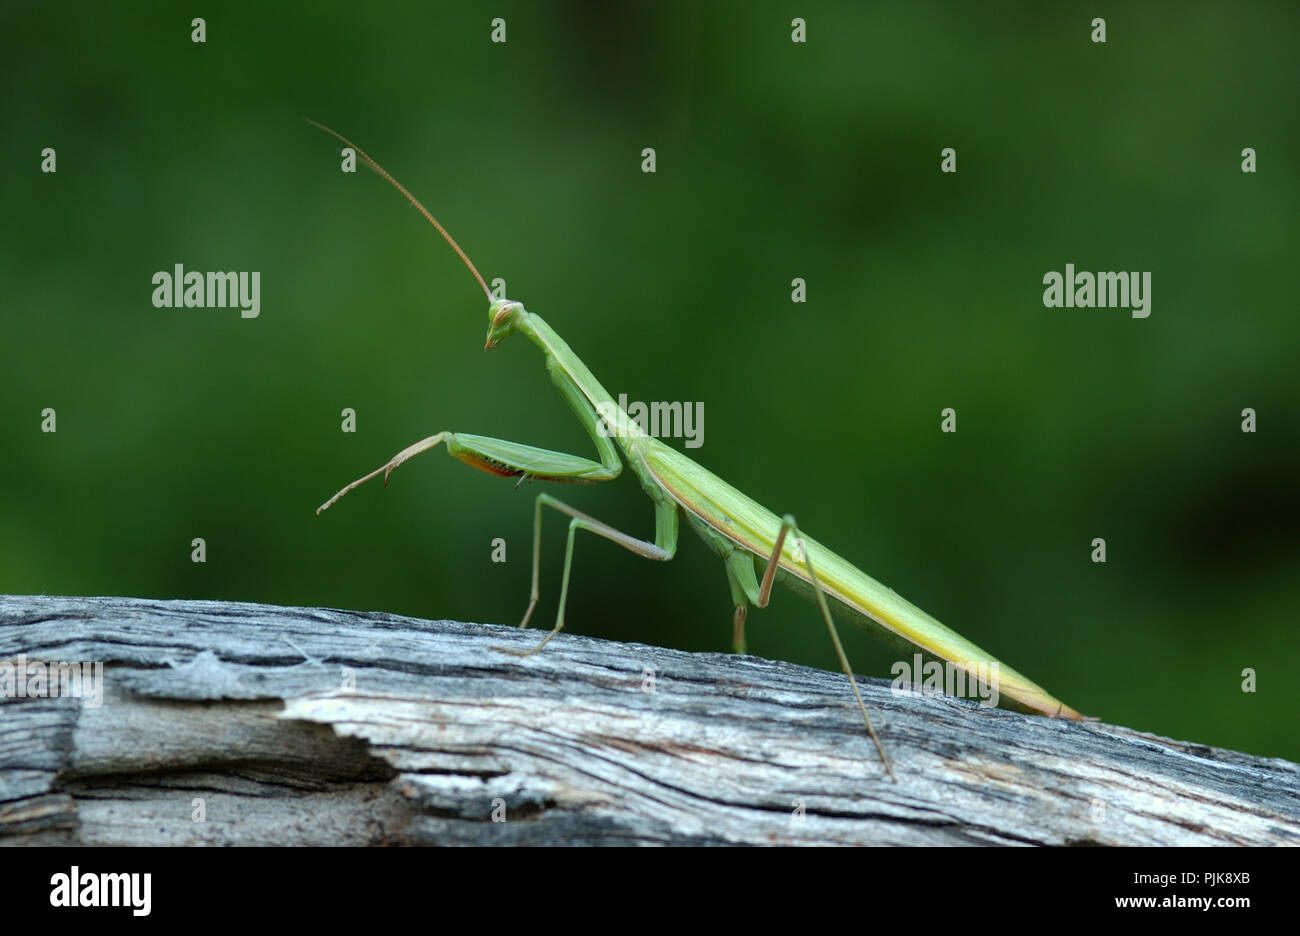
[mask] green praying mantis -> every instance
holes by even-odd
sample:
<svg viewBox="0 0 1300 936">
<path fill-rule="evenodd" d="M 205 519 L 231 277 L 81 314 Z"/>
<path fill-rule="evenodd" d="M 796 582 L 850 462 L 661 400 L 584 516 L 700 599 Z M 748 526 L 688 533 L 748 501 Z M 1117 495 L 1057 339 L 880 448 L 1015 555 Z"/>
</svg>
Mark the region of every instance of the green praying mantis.
<svg viewBox="0 0 1300 936">
<path fill-rule="evenodd" d="M 594 483 L 615 480 L 628 466 L 655 507 L 654 541 L 628 535 L 543 492 L 535 499 L 531 593 L 520 627 L 527 627 L 539 600 L 539 567 L 543 508 L 550 508 L 570 518 L 557 615 L 553 628 L 530 651 L 502 651 L 526 656 L 539 652 L 564 626 L 576 532 L 588 531 L 648 559 L 667 562 L 675 556 L 682 516 L 724 563 L 734 605 L 733 649 L 744 653 L 744 625 L 749 605 L 767 607 L 775 581 L 815 601 L 828 629 L 834 649 L 885 771 L 894 780 L 893 768 L 871 720 L 836 629 L 831 610 L 895 646 L 956 665 L 973 680 L 988 681 L 990 672 L 998 675 L 996 688 L 1002 700 L 1033 713 L 1079 719 L 1083 716 L 816 541 L 804 535 L 792 515 L 778 516 L 678 451 L 645 432 L 637 422 L 629 418 L 574 351 L 546 321 L 515 300 L 495 298 L 471 260 L 432 214 L 375 160 L 336 131 L 308 120 L 352 149 L 372 169 L 393 186 L 435 227 L 472 273 L 489 301 L 486 351 L 519 333 L 540 348 L 553 384 L 595 444 L 599 460 L 490 437 L 443 431 L 408 446 L 379 468 L 345 486 L 316 510 L 318 515 L 355 488 L 382 474 L 386 484 L 393 471 L 415 456 L 442 444 L 453 457 L 491 474 L 527 480 Z"/>
</svg>

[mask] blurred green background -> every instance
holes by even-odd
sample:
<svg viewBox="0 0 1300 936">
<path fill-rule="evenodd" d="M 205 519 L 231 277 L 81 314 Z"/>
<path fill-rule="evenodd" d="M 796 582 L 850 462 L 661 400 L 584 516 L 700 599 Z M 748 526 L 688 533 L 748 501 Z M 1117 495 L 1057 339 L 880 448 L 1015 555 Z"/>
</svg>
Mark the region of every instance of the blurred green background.
<svg viewBox="0 0 1300 936">
<path fill-rule="evenodd" d="M 433 453 L 315 517 L 318 503 L 410 442 L 446 427 L 589 454 L 593 448 L 550 384 L 537 350 L 521 340 L 485 355 L 486 302 L 435 232 L 373 173 L 341 174 L 336 143 L 300 120 L 309 115 L 355 139 L 435 211 L 483 271 L 555 326 L 616 396 L 705 402 L 703 463 L 1083 712 L 1175 737 L 1300 760 L 1297 381 L 1298 7 L 1294 4 L 1009 4 L 533 3 L 475 4 L 6 4 L 2 15 L 3 312 L 0 316 L 0 591 L 240 599 L 514 624 L 526 605 L 533 495 Z M 593 538 L 578 541 L 568 626 L 576 633 L 697 650 L 727 649 L 732 611 L 722 565 L 686 527 L 676 562 L 653 564 Z M 1152 313 L 1043 308 L 1043 274 L 1076 268 L 1152 271 Z M 151 276 L 179 262 L 189 270 L 260 270 L 263 311 L 153 308 Z M 748 619 L 751 652 L 836 669 L 815 608 L 785 594 Z M 553 489 L 576 506 L 637 535 L 652 535 L 652 508 L 629 473 L 612 485 Z M 546 530 L 540 623 L 553 618 L 565 532 L 553 518 Z M 860 633 L 844 635 L 857 670 L 886 677 L 894 653 Z M 940 149 L 957 149 L 958 173 L 940 174 Z M 1089 41 L 1093 16 L 1107 16 L 1107 43 Z M 489 42 L 491 17 L 506 18 L 507 43 Z M 958 411 L 957 434 L 938 431 L 943 407 Z M 807 304 L 789 301 L 793 277 L 807 278 Z M 790 42 L 792 16 L 807 20 L 807 44 Z M 57 149 L 57 174 L 38 171 L 45 146 Z M 191 563 L 191 538 L 207 539 L 207 563 Z M 506 538 L 508 563 L 490 562 L 492 538 Z M 1258 151 L 1258 174 L 1240 172 L 1245 146 Z M 1107 539 L 1108 562 L 1090 562 L 1092 538 Z M 206 17 L 207 43 L 190 42 L 194 15 Z M 1258 411 L 1258 433 L 1240 431 L 1242 408 Z M 356 408 L 358 432 L 340 432 L 342 408 Z M 1243 668 L 1258 670 L 1258 693 L 1241 692 Z M 639 170 L 645 146 L 657 149 L 657 173 Z M 43 408 L 57 410 L 57 434 L 41 433 Z"/>
</svg>

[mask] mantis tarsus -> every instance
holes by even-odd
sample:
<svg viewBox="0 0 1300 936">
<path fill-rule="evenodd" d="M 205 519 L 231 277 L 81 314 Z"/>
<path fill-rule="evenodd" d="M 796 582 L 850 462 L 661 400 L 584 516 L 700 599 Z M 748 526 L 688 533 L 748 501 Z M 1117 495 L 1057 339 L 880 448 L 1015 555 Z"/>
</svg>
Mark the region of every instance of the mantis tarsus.
<svg viewBox="0 0 1300 936">
<path fill-rule="evenodd" d="M 345 494 L 382 473 L 385 479 L 405 461 L 442 443 L 451 455 L 490 474 L 523 479 L 592 483 L 617 479 L 626 463 L 655 505 L 655 533 L 653 542 L 628 535 L 542 492 L 535 500 L 531 594 L 521 627 L 527 626 L 539 599 L 540 536 L 543 506 L 570 517 L 558 611 L 554 628 L 534 647 L 519 656 L 538 652 L 563 628 L 575 533 L 586 530 L 647 558 L 665 562 L 675 556 L 681 516 L 723 560 L 734 604 L 733 649 L 744 652 L 744 624 L 749 604 L 766 607 L 776 580 L 816 601 L 871 738 L 891 779 L 894 772 L 865 706 L 832 619 L 828 597 L 841 615 L 892 644 L 955 664 L 973 679 L 986 679 L 994 664 L 1000 696 L 1033 713 L 1079 719 L 1080 714 L 817 542 L 803 535 L 792 515 L 777 516 L 673 448 L 650 436 L 628 417 L 573 350 L 539 315 L 527 311 L 517 300 L 496 299 L 464 251 L 425 207 L 364 151 L 333 130 L 308 120 L 352 149 L 371 168 L 391 184 L 438 230 L 471 272 L 489 300 L 489 325 L 484 349 L 489 351 L 517 332 L 541 349 L 552 381 L 596 446 L 600 461 L 494 438 L 443 431 L 408 446 L 380 468 L 344 487 L 317 509 L 318 515 Z"/>
</svg>

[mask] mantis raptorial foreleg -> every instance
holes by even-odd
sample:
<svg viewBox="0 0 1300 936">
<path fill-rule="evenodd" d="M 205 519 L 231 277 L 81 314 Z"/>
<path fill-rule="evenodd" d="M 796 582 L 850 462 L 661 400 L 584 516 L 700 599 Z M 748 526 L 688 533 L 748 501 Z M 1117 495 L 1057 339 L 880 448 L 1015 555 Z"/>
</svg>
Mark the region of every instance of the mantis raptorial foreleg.
<svg viewBox="0 0 1300 936">
<path fill-rule="evenodd" d="M 317 509 L 317 515 L 331 506 L 341 497 L 382 473 L 386 484 L 391 473 L 409 459 L 444 443 L 453 457 L 493 474 L 552 480 L 597 482 L 617 478 L 622 468 L 615 455 L 612 462 L 597 462 L 583 457 L 494 438 L 443 431 L 413 444 L 398 453 L 384 465 L 347 485 Z"/>
<path fill-rule="evenodd" d="M 495 648 L 502 652 L 518 656 L 527 656 L 537 653 L 563 628 L 575 534 L 579 529 L 585 529 L 613 542 L 638 555 L 657 561 L 670 561 L 675 554 L 677 542 L 677 509 L 675 505 L 656 505 L 656 538 L 654 542 L 633 537 L 562 502 L 543 492 L 536 497 L 535 508 L 531 599 L 519 627 L 526 628 L 539 598 L 540 543 L 542 507 L 549 506 L 572 518 L 569 525 L 558 611 L 555 626 L 535 647 L 527 651 L 516 651 L 504 648 Z"/>
<path fill-rule="evenodd" d="M 444 440 L 447 433 L 441 432 L 411 445 L 401 451 L 384 465 L 372 472 L 350 483 L 340 490 L 315 511 L 318 515 L 331 506 L 344 495 L 377 476 L 383 472 L 386 487 L 388 477 L 394 470 L 411 457 L 435 447 Z"/>
<path fill-rule="evenodd" d="M 818 604 L 825 620 L 834 648 L 843 671 L 847 677 L 871 738 L 891 779 L 896 780 L 891 765 L 872 723 L 834 624 L 821 583 L 814 569 L 809 550 L 803 549 L 801 557 L 808 570 Z M 769 558 L 757 594 L 751 597 L 757 607 L 764 608 L 769 604 L 771 592 L 783 547 L 787 534 L 792 530 L 798 542 L 803 540 L 794 517 L 787 513 L 783 518 L 773 551 Z M 753 582 L 752 561 L 748 583 L 743 578 L 739 581 L 742 586 Z M 738 610 L 738 624 L 743 627 L 743 616 Z M 738 635 L 743 644 L 743 629 Z"/>
<path fill-rule="evenodd" d="M 394 470 L 411 458 L 444 443 L 452 456 L 491 473 L 522 478 L 596 482 L 617 477 L 622 467 L 614 455 L 612 464 L 499 439 L 443 431 L 411 445 L 399 452 L 384 465 L 347 485 L 317 509 L 317 514 L 327 509 L 342 496 L 383 473 L 385 482 Z M 520 626 L 526 627 L 539 598 L 541 510 L 547 505 L 571 517 L 556 625 L 534 649 L 523 652 L 496 648 L 515 655 L 526 656 L 537 652 L 563 628 L 575 534 L 580 529 L 588 530 L 646 558 L 667 562 L 675 555 L 678 528 L 676 504 L 656 505 L 656 539 L 652 542 L 631 536 L 544 493 L 536 498 L 534 533 L 532 582 L 530 601 Z M 605 456 L 608 440 L 597 436 L 598 445 Z"/>
</svg>

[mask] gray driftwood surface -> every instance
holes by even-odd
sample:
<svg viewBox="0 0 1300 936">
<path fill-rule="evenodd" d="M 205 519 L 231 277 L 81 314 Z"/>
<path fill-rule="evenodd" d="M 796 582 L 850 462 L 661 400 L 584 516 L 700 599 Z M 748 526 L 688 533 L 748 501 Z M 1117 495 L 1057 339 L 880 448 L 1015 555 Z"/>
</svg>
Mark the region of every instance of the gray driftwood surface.
<svg viewBox="0 0 1300 936">
<path fill-rule="evenodd" d="M 885 680 L 862 680 L 864 695 L 899 778 L 889 784 L 842 675 L 746 656 L 690 653 L 562 635 L 536 656 L 524 660 L 491 651 L 492 646 L 528 647 L 538 631 L 368 613 L 207 601 L 0 596 L 0 661 L 101 661 L 106 692 L 99 708 L 71 698 L 0 698 L 0 843 L 7 844 L 1213 844 L 1300 844 L 1300 765 L 1165 739 L 1113 726 L 1032 717 L 938 697 L 892 695 Z"/>
</svg>

